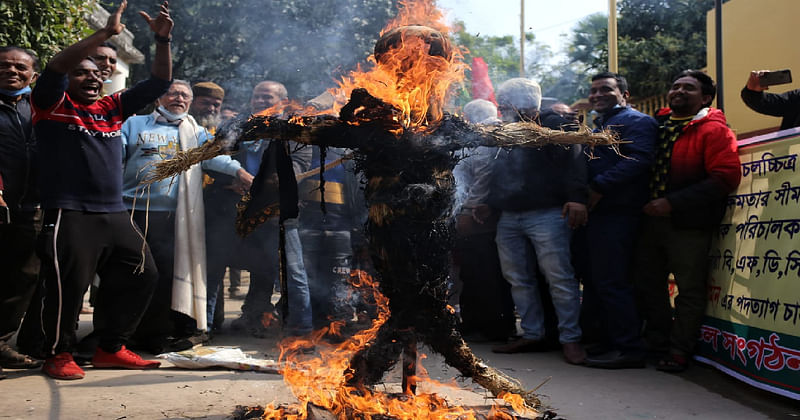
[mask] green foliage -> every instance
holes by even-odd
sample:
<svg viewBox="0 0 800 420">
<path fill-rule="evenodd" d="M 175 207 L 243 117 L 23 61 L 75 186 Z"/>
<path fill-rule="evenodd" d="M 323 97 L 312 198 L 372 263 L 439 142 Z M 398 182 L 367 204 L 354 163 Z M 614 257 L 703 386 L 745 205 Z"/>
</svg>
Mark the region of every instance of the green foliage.
<svg viewBox="0 0 800 420">
<path fill-rule="evenodd" d="M 628 79 L 632 96 L 646 97 L 665 93 L 672 81 L 673 76 L 683 70 L 690 68 L 698 69 L 706 66 L 706 14 L 713 6 L 713 1 L 681 0 L 621 0 L 618 4 L 618 53 L 619 72 Z M 590 75 L 607 69 L 608 52 L 607 31 L 607 16 L 603 14 L 593 14 L 580 21 L 574 29 L 567 52 L 570 67 L 583 75 L 584 84 L 579 97 L 585 97 Z"/>
<path fill-rule="evenodd" d="M 619 48 L 619 61 L 621 73 L 629 75 L 632 96 L 645 97 L 665 93 L 670 85 L 674 76 L 681 71 L 689 68 L 698 69 L 706 66 L 706 13 L 713 8 L 714 1 L 680 0 L 621 0 L 619 4 L 619 17 L 618 30 L 620 35 Z"/>
<path fill-rule="evenodd" d="M 370 54 L 381 29 L 396 12 L 395 0 L 355 0 L 344 2 L 337 0 L 195 0 L 191 2 L 172 2 L 171 12 L 175 25 L 173 32 L 173 67 L 175 77 L 193 81 L 211 80 L 226 88 L 226 102 L 241 105 L 246 104 L 253 86 L 261 80 L 275 80 L 285 84 L 292 98 L 306 99 L 317 95 L 332 85 L 335 78 L 354 68 Z M 134 66 L 132 77 L 134 81 L 148 77 L 151 58 L 154 50 L 152 36 L 143 19 L 135 15 L 136 11 L 156 12 L 153 0 L 130 0 L 123 21 L 135 36 L 134 45 L 146 54 L 145 66 Z"/>
<path fill-rule="evenodd" d="M 0 27 L 0 45 L 13 45 L 34 50 L 39 56 L 43 63 L 63 48 L 92 33 L 84 17 L 96 4 L 96 0 L 54 0 L 42 1 L 20 0 L 3 0 L 0 4 L 0 19 L 3 23 Z"/>
<path fill-rule="evenodd" d="M 587 70 L 595 70 L 607 68 L 608 52 L 607 45 L 608 19 L 607 15 L 601 13 L 597 13 L 588 16 L 580 21 L 575 27 L 571 36 L 571 41 L 567 48 L 567 55 L 572 63 L 582 63 Z"/>
</svg>

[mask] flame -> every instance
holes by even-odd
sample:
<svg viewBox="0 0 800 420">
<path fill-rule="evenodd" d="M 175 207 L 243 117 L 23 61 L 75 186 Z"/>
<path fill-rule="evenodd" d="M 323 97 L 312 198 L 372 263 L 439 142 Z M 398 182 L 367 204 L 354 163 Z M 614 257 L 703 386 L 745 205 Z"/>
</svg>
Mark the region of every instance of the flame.
<svg viewBox="0 0 800 420">
<path fill-rule="evenodd" d="M 271 312 L 264 312 L 262 316 L 261 323 L 264 328 L 268 328 L 273 325 L 274 325 L 277 320 L 277 317 Z"/>
<path fill-rule="evenodd" d="M 329 327 L 313 332 L 309 337 L 285 339 L 278 344 L 281 350 L 279 360 L 284 366 L 282 373 L 284 380 L 300 403 L 287 407 L 270 404 L 265 408 L 264 419 L 307 419 L 307 403 L 311 403 L 329 411 L 341 419 L 357 417 L 369 420 L 373 416 L 384 415 L 399 419 L 414 419 L 465 420 L 481 418 L 470 409 L 449 405 L 445 399 L 434 394 L 405 395 L 384 393 L 365 388 L 359 388 L 347 385 L 348 376 L 347 372 L 352 356 L 376 337 L 378 329 L 389 319 L 388 299 L 378 291 L 376 282 L 364 271 L 352 270 L 350 284 L 371 295 L 377 305 L 377 314 L 369 327 L 348 338 L 340 344 L 333 346 L 322 341 L 322 337 L 330 332 L 337 332 L 342 325 L 335 322 Z M 417 363 L 417 373 L 414 379 L 417 383 L 424 381 L 440 386 L 459 388 L 455 383 L 444 384 L 431 380 L 421 363 Z M 491 411 L 498 419 L 512 419 L 516 418 L 498 406 L 494 406 Z M 513 394 L 504 394 L 503 399 L 512 404 L 522 404 L 522 398 Z M 307 355 L 304 350 L 314 347 L 319 354 L 314 357 Z M 420 362 L 428 356 L 423 354 L 419 356 Z"/>
<path fill-rule="evenodd" d="M 443 118 L 443 110 L 454 83 L 463 81 L 466 67 L 461 49 L 455 47 L 448 58 L 429 54 L 431 46 L 414 34 L 402 32 L 400 43 L 377 59 L 374 54 L 368 57 L 366 70 L 359 65 L 357 69 L 338 79 L 336 87 L 329 89 L 327 93 L 333 97 L 333 105 L 324 109 L 292 102 L 281 103 L 258 113 L 259 116 L 284 115 L 309 116 L 338 114 L 342 106 L 346 104 L 353 89 L 364 88 L 372 95 L 400 110 L 401 114 L 400 122 L 405 129 L 422 130 Z M 398 15 L 381 31 L 381 36 L 391 30 L 410 25 L 423 25 L 433 28 L 446 37 L 454 31 L 445 23 L 442 11 L 435 6 L 433 0 L 408 0 L 400 2 Z"/>
<path fill-rule="evenodd" d="M 366 388 L 347 385 L 351 377 L 348 371 L 352 357 L 374 340 L 380 327 L 389 319 L 388 299 L 378 291 L 377 283 L 364 271 L 352 270 L 349 283 L 364 293 L 370 293 L 378 312 L 369 327 L 333 346 L 321 340 L 324 335 L 339 335 L 342 325 L 336 322 L 303 338 L 288 338 L 281 341 L 279 361 L 284 365 L 282 375 L 300 404 L 289 407 L 267 406 L 263 419 L 307 419 L 308 403 L 324 408 L 340 419 L 357 418 L 370 419 L 374 416 L 384 415 L 399 419 L 469 420 L 479 418 L 477 414 L 467 408 L 450 406 L 445 399 L 432 393 L 415 395 L 382 393 Z M 361 67 L 338 80 L 338 86 L 328 90 L 333 105 L 327 108 L 304 105 L 294 102 L 281 103 L 259 113 L 258 116 L 288 115 L 291 123 L 304 124 L 303 116 L 338 114 L 340 110 L 347 102 L 353 89 L 364 88 L 372 95 L 400 110 L 399 121 L 404 129 L 422 131 L 440 119 L 452 85 L 463 80 L 465 67 L 460 50 L 455 49 L 446 57 L 429 54 L 431 46 L 419 37 L 401 32 L 399 42 L 380 57 L 369 56 L 366 71 Z M 409 25 L 424 25 L 439 31 L 445 37 L 453 31 L 444 23 L 443 13 L 430 0 L 406 0 L 400 2 L 398 15 L 383 30 L 381 34 Z M 430 379 L 418 360 L 414 381 L 458 388 L 456 384 L 441 384 Z M 491 409 L 496 418 L 516 418 L 496 406 Z M 313 358 L 305 352 L 313 347 L 317 353 Z"/>
</svg>

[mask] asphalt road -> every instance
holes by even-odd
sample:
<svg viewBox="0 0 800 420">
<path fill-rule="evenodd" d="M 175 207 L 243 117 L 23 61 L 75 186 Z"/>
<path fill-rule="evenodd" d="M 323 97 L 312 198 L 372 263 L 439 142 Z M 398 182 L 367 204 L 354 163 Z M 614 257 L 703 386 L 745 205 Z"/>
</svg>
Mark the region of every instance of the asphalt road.
<svg viewBox="0 0 800 420">
<path fill-rule="evenodd" d="M 473 344 L 472 349 L 489 364 L 520 380 L 528 388 L 538 387 L 543 402 L 565 419 L 795 419 L 800 418 L 800 402 L 758 390 L 714 370 L 697 364 L 682 374 L 661 373 L 653 368 L 626 370 L 599 370 L 565 364 L 559 352 L 504 355 L 491 353 L 489 344 Z M 224 370 L 190 370 L 175 368 L 166 363 L 160 369 L 148 371 L 131 371 L 87 368 L 86 379 L 75 381 L 55 381 L 37 371 L 7 371 L 9 378 L 0 382 L 0 418 L 71 419 L 173 419 L 196 418 L 223 419 L 229 417 L 237 405 L 254 406 L 272 402 L 285 403 L 295 400 L 279 375 L 273 374 Z M 216 337 L 212 344 L 238 346 L 253 357 L 277 359 L 276 339 L 224 334 Z M 488 403 L 489 395 L 470 381 L 457 381 L 461 391 L 438 387 L 434 389 L 453 403 L 479 407 Z M 432 378 L 448 383 L 458 377 L 457 371 L 444 365 L 440 357 L 431 354 L 423 363 Z M 226 326 L 237 316 L 241 301 L 233 300 L 227 305 Z M 386 389 L 397 388 L 400 378 L 396 370 L 385 375 Z M 86 333 L 90 327 L 90 315 L 82 315 L 80 332 Z M 430 385 L 420 384 L 422 392 L 431 389 Z"/>
</svg>

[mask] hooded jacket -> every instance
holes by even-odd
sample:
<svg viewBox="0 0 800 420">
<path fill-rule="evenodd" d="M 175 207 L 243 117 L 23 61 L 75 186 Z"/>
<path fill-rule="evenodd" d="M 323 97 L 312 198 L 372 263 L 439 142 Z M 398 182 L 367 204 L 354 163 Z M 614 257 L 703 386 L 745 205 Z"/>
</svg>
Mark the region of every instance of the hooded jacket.
<svg viewBox="0 0 800 420">
<path fill-rule="evenodd" d="M 738 153 L 735 135 L 727 125 L 723 112 L 714 108 L 703 108 L 683 130 L 680 136 L 673 145 L 669 176 L 666 189 L 666 198 L 672 206 L 671 218 L 674 226 L 678 228 L 714 228 L 723 216 L 726 196 L 737 188 L 741 179 L 741 164 Z M 663 124 L 671 115 L 671 111 L 665 108 L 658 111 L 656 115 L 659 122 Z"/>
</svg>

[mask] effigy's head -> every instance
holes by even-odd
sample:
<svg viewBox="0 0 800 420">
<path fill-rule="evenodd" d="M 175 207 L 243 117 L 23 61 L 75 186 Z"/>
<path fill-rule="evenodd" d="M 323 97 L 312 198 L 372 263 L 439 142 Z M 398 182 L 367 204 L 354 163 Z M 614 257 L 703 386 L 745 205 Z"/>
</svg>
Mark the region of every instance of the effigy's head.
<svg viewBox="0 0 800 420">
<path fill-rule="evenodd" d="M 399 48 L 423 48 L 421 52 L 427 55 L 441 57 L 449 61 L 452 57 L 452 48 L 449 39 L 440 32 L 428 26 L 416 25 L 409 25 L 395 28 L 383 34 L 376 43 L 374 53 L 377 63 L 385 62 L 389 55 L 386 53 Z"/>
<path fill-rule="evenodd" d="M 450 84 L 463 80 L 464 68 L 459 51 L 455 50 L 446 35 L 432 27 L 417 25 L 407 25 L 394 28 L 384 33 L 376 43 L 374 51 L 376 83 L 362 83 L 359 87 L 365 87 L 370 93 L 401 110 L 406 119 L 405 126 L 423 126 L 442 118 L 445 99 L 450 92 Z"/>
</svg>

